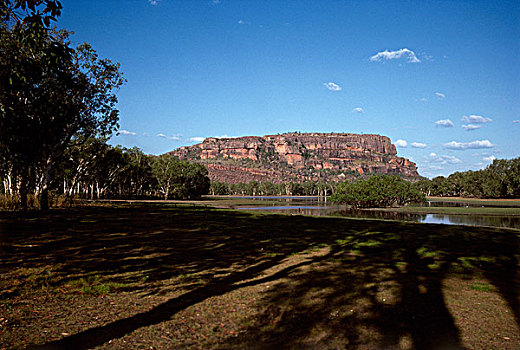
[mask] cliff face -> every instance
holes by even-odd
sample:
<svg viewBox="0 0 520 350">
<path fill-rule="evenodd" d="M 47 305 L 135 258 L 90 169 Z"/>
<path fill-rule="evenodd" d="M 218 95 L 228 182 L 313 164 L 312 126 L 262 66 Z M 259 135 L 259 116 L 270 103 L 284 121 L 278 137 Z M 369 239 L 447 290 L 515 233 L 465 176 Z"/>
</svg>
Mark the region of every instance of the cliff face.
<svg viewBox="0 0 520 350">
<path fill-rule="evenodd" d="M 200 162 L 207 165 L 211 179 L 231 183 L 254 181 L 284 182 L 289 181 L 338 181 L 361 175 L 376 174 L 392 174 L 414 179 L 419 177 L 415 163 L 396 155 L 396 149 L 388 137 L 377 135 L 363 135 L 343 133 L 288 133 L 277 135 L 267 135 L 262 137 L 250 136 L 235 138 L 207 138 L 202 143 L 187 147 L 182 147 L 170 153 L 182 159 Z"/>
</svg>

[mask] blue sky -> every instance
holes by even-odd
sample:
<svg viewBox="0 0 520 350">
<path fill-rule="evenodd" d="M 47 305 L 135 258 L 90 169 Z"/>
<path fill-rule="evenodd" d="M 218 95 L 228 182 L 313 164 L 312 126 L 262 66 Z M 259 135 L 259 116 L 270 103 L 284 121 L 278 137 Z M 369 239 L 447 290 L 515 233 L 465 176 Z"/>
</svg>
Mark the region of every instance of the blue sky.
<svg viewBox="0 0 520 350">
<path fill-rule="evenodd" d="M 429 177 L 485 167 L 495 158 L 513 158 L 520 156 L 520 1 L 397 1 L 267 0 L 263 1 L 233 0 L 112 0 L 98 1 L 62 0 L 64 9 L 57 25 L 75 32 L 74 43 L 90 42 L 101 56 L 119 62 L 128 82 L 119 92 L 120 132 L 109 142 L 127 147 L 136 146 L 151 154 L 160 154 L 185 145 L 195 144 L 204 137 L 262 135 L 296 131 L 374 133 L 389 136 L 397 146 L 398 154 L 417 163 L 421 175 Z"/>
</svg>

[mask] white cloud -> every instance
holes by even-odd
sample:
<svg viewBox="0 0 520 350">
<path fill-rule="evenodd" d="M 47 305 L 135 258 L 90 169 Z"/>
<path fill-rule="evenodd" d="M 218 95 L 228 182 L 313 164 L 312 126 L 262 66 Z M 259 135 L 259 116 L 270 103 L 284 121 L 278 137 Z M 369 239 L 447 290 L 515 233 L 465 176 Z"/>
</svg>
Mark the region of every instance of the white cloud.
<svg viewBox="0 0 520 350">
<path fill-rule="evenodd" d="M 149 0 L 149 3 L 153 6 L 157 5 L 159 1 L 160 0 Z"/>
<path fill-rule="evenodd" d="M 399 59 L 406 56 L 408 63 L 417 63 L 421 62 L 413 51 L 406 48 L 403 48 L 398 50 L 392 51 L 386 50 L 378 53 L 370 57 L 370 61 L 381 61 L 386 60 Z"/>
<path fill-rule="evenodd" d="M 220 4 L 220 0 L 212 0 L 213 4 Z"/>
<path fill-rule="evenodd" d="M 473 130 L 480 129 L 481 127 L 481 125 L 468 124 L 466 125 L 462 125 L 462 128 L 467 131 L 471 131 Z"/>
<path fill-rule="evenodd" d="M 444 168 L 444 167 L 437 165 L 429 165 L 428 168 L 432 170 L 443 170 Z"/>
<path fill-rule="evenodd" d="M 427 144 L 423 143 L 416 142 L 412 142 L 411 145 L 411 147 L 416 148 L 426 148 L 427 146 Z"/>
<path fill-rule="evenodd" d="M 513 123 L 520 123 L 520 120 L 514 120 Z"/>
<path fill-rule="evenodd" d="M 490 156 L 484 157 L 483 156 L 482 160 L 488 162 L 492 162 L 497 158 L 493 155 Z"/>
<path fill-rule="evenodd" d="M 446 155 L 436 155 L 438 154 L 432 152 L 429 156 L 428 161 L 428 162 L 432 162 L 442 164 L 457 164 L 462 162 L 460 159 L 454 156 Z"/>
<path fill-rule="evenodd" d="M 122 129 L 118 131 L 117 134 L 124 135 L 132 136 L 136 136 L 137 134 L 137 133 L 130 131 Z"/>
<path fill-rule="evenodd" d="M 492 122 L 492 119 L 478 115 L 472 115 L 466 116 L 464 115 L 461 120 L 466 123 L 476 124 L 480 124 L 490 122 Z"/>
<path fill-rule="evenodd" d="M 359 107 L 357 107 L 353 109 L 352 112 L 357 113 L 364 113 L 364 112 L 363 108 Z"/>
<path fill-rule="evenodd" d="M 204 141 L 205 138 L 203 137 L 193 137 L 188 140 L 191 142 L 200 142 Z"/>
<path fill-rule="evenodd" d="M 421 102 L 427 102 L 428 101 L 427 98 L 423 98 L 425 97 L 421 98 L 418 100 Z"/>
<path fill-rule="evenodd" d="M 476 141 L 465 143 L 453 141 L 444 144 L 444 147 L 450 149 L 459 150 L 472 149 L 491 148 L 495 146 L 496 145 L 492 144 L 489 140 L 476 140 Z"/>
<path fill-rule="evenodd" d="M 236 23 L 243 25 L 241 24 L 245 24 L 246 23 L 242 20 L 240 20 Z"/>
<path fill-rule="evenodd" d="M 441 99 L 444 99 L 445 98 L 445 94 L 439 92 L 435 92 L 435 95 Z"/>
<path fill-rule="evenodd" d="M 333 91 L 339 91 L 343 89 L 338 85 L 332 82 L 327 82 L 329 83 L 324 83 L 324 85 L 328 90 Z"/>
<path fill-rule="evenodd" d="M 400 139 L 395 142 L 395 145 L 399 147 L 406 148 L 407 146 L 407 141 Z"/>
<path fill-rule="evenodd" d="M 435 122 L 436 127 L 443 127 L 447 128 L 450 127 L 454 127 L 454 126 L 453 122 L 449 119 L 445 119 L 443 120 L 439 120 Z"/>
<path fill-rule="evenodd" d="M 224 134 L 220 136 L 214 136 L 214 138 L 238 138 L 241 136 L 230 136 L 226 134 Z"/>
<path fill-rule="evenodd" d="M 155 136 L 159 137 L 174 141 L 177 141 L 181 140 L 182 135 L 176 135 L 168 136 L 164 134 L 160 133 Z"/>
</svg>

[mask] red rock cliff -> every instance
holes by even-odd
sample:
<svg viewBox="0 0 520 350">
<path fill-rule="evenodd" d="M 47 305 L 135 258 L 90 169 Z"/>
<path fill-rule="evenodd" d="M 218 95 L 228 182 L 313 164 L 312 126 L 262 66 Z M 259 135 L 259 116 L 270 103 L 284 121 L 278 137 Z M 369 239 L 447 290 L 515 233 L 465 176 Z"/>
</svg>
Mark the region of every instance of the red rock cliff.
<svg viewBox="0 0 520 350">
<path fill-rule="evenodd" d="M 396 149 L 389 138 L 385 136 L 371 134 L 363 135 L 344 133 L 287 133 L 278 135 L 267 135 L 262 137 L 250 136 L 235 138 L 207 138 L 202 143 L 187 147 L 182 147 L 170 153 L 182 159 L 204 163 L 208 168 L 211 179 L 230 183 L 254 181 L 268 181 L 275 182 L 316 180 L 335 181 L 343 180 L 347 177 L 353 177 L 356 173 L 365 175 L 374 173 L 393 174 L 413 179 L 419 177 L 415 163 L 396 155 Z"/>
</svg>

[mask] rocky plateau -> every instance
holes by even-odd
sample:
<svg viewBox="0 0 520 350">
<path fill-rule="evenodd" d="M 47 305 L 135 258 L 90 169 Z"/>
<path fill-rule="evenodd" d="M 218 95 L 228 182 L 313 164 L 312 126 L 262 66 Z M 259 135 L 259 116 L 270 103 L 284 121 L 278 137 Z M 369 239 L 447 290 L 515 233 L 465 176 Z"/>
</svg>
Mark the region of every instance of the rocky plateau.
<svg viewBox="0 0 520 350">
<path fill-rule="evenodd" d="M 341 181 L 358 177 L 365 177 L 372 174 L 382 174 L 397 175 L 413 181 L 419 179 L 416 164 L 403 157 L 398 157 L 396 148 L 388 137 L 372 134 L 331 133 L 286 133 L 277 135 L 255 136 L 248 136 L 236 138 L 207 138 L 201 143 L 191 146 L 181 147 L 169 153 L 181 159 L 204 164 L 208 168 L 210 180 L 231 183 L 255 181 L 262 182 L 269 181 L 273 183 L 315 181 Z"/>
</svg>

